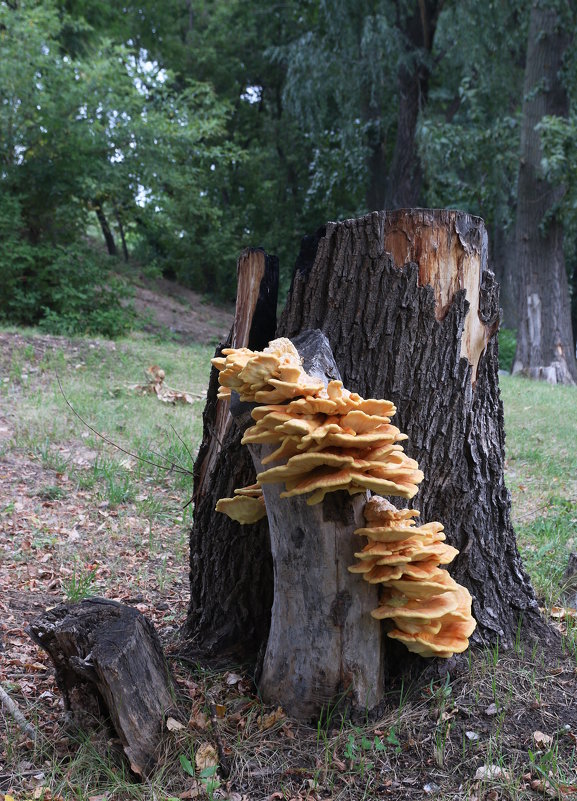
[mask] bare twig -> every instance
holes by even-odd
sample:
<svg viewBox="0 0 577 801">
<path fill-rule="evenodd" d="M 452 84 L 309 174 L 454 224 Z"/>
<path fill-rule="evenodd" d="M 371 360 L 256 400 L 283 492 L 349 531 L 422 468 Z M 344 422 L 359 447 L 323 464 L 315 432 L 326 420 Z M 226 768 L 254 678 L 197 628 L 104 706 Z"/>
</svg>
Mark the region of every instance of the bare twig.
<svg viewBox="0 0 577 801">
<path fill-rule="evenodd" d="M 184 474 L 193 475 L 191 471 L 155 452 L 151 451 L 156 456 L 168 462 L 168 465 L 161 465 L 129 451 L 125 449 L 101 433 L 88 423 L 77 411 L 70 402 L 64 392 L 58 373 L 56 373 L 56 377 L 60 390 L 65 402 L 74 415 L 91 431 L 102 440 L 115 448 L 121 452 L 139 461 L 169 472 L 173 471 Z"/>
<path fill-rule="evenodd" d="M 0 701 L 3 707 L 5 708 L 25 734 L 31 739 L 35 741 L 38 737 L 38 733 L 34 726 L 28 722 L 20 710 L 17 705 L 0 685 Z"/>
<path fill-rule="evenodd" d="M 221 775 L 226 779 L 230 772 L 230 766 L 229 761 L 226 756 L 224 748 L 220 734 L 217 713 L 216 706 L 212 698 L 208 697 L 212 730 L 214 740 L 217 747 L 218 756 Z"/>
</svg>

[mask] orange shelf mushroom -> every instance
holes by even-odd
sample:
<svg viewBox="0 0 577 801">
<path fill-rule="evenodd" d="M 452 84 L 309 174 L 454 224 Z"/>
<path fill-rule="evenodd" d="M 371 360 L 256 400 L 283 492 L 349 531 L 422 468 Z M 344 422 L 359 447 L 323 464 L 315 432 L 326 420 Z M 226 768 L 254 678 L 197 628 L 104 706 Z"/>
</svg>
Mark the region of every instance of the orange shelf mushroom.
<svg viewBox="0 0 577 801">
<path fill-rule="evenodd" d="M 371 613 L 376 619 L 391 620 L 395 627 L 387 635 L 404 643 L 409 650 L 424 656 L 448 657 L 466 650 L 469 638 L 477 625 L 471 614 L 471 597 L 468 591 L 454 581 L 448 573 L 438 566 L 450 563 L 459 551 L 444 542 L 443 525 L 435 522 L 417 526 L 414 519 L 420 513 L 411 509 L 398 510 L 383 498 L 374 497 L 366 503 L 364 514 L 368 526 L 357 529 L 355 534 L 368 537 L 368 544 L 355 555 L 359 561 L 348 569 L 352 572 L 361 574 L 366 581 L 382 585 L 381 605 Z"/>
<path fill-rule="evenodd" d="M 307 504 L 319 504 L 330 491 L 345 490 L 351 495 L 366 492 L 412 499 L 424 477 L 416 461 L 407 456 L 399 443 L 408 438 L 389 422 L 397 408 L 388 400 L 366 399 L 345 389 L 341 381 L 329 381 L 327 385 L 304 372 L 299 355 L 291 341 L 280 337 L 259 353 L 246 349 L 223 349 L 223 356 L 212 360 L 219 373 L 219 398 L 228 398 L 236 390 L 241 400 L 258 404 L 251 413 L 255 424 L 246 430 L 241 443 L 276 446 L 261 462 L 268 467 L 257 475 L 257 485 L 235 491 L 235 497 L 218 500 L 216 508 L 241 523 L 253 523 L 267 514 L 260 486 L 267 483 L 285 483 L 281 497 L 308 495 Z M 420 513 L 411 509 L 398 510 L 382 497 L 372 497 L 365 506 L 366 526 L 354 532 L 368 538 L 368 544 L 355 555 L 359 561 L 348 569 L 370 583 L 382 585 L 381 605 L 371 613 L 377 619 L 390 620 L 395 627 L 387 635 L 404 643 L 408 649 L 424 656 L 448 656 L 465 650 L 476 624 L 471 615 L 471 595 L 439 566 L 449 564 L 459 551 L 444 542 L 443 525 L 435 522 L 417 526 L 414 519 Z"/>
</svg>

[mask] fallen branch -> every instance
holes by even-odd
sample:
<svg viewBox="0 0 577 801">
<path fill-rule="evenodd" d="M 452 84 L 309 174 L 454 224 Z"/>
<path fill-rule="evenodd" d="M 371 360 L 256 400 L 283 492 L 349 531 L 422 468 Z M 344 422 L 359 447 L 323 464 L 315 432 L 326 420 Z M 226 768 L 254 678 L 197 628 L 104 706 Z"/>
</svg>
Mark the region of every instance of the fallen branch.
<svg viewBox="0 0 577 801">
<path fill-rule="evenodd" d="M 17 705 L 0 685 L 0 701 L 3 707 L 5 708 L 25 734 L 32 740 L 36 741 L 38 734 L 37 730 L 26 719 L 20 710 Z"/>
</svg>

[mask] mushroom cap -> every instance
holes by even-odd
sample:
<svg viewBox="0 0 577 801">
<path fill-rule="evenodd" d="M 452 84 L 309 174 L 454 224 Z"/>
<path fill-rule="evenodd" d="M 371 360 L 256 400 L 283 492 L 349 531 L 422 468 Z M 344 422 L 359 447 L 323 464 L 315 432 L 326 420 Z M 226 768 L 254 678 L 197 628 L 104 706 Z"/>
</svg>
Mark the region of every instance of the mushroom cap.
<svg viewBox="0 0 577 801">
<path fill-rule="evenodd" d="M 257 498 L 244 495 L 237 495 L 232 498 L 223 498 L 218 501 L 216 505 L 215 510 L 223 513 L 241 524 L 247 524 L 254 523 L 267 515 L 263 496 Z"/>
<path fill-rule="evenodd" d="M 234 491 L 235 495 L 240 495 L 257 498 L 262 497 L 263 493 L 261 485 L 257 481 L 257 483 L 244 487 L 235 489 Z"/>
<path fill-rule="evenodd" d="M 352 457 L 331 452 L 323 451 L 324 452 L 301 453 L 291 456 L 285 464 L 276 467 L 270 468 L 258 474 L 257 478 L 260 483 L 272 483 L 281 481 L 298 476 L 304 476 L 317 468 L 325 466 L 339 468 L 352 463 Z"/>
<path fill-rule="evenodd" d="M 448 625 L 442 624 L 439 633 L 433 634 L 423 631 L 411 634 L 397 629 L 388 632 L 388 636 L 404 643 L 409 650 L 422 656 L 435 656 L 443 658 L 448 658 L 456 653 L 461 653 L 466 650 L 469 644 L 467 638 L 471 635 L 464 633 L 470 629 L 465 623 L 452 623 Z"/>
<path fill-rule="evenodd" d="M 411 599 L 425 599 L 441 593 L 454 592 L 458 585 L 446 570 L 438 569 L 438 573 L 426 580 L 416 580 L 408 578 L 390 581 L 390 585 L 393 590 L 402 593 Z"/>
<path fill-rule="evenodd" d="M 363 514 L 367 522 L 386 522 L 395 520 L 404 520 L 421 515 L 417 510 L 411 509 L 398 509 L 386 499 L 378 496 L 373 496 L 367 503 L 364 508 Z"/>
<path fill-rule="evenodd" d="M 454 611 L 458 605 L 458 600 L 453 593 L 444 593 L 424 599 L 408 599 L 407 597 L 389 596 L 385 598 L 379 607 L 370 613 L 375 619 L 394 619 L 419 620 L 426 622 L 439 619 L 448 613 Z"/>
</svg>

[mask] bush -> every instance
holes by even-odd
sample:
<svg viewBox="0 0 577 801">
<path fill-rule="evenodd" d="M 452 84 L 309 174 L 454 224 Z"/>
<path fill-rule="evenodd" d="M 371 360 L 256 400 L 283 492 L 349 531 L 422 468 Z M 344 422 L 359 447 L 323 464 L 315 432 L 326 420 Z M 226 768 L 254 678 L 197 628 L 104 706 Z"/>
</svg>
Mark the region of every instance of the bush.
<svg viewBox="0 0 577 801">
<path fill-rule="evenodd" d="M 134 314 L 127 300 L 130 294 L 127 286 L 109 271 L 110 258 L 98 253 L 86 243 L 66 245 L 34 244 L 21 235 L 22 227 L 19 203 L 16 199 L 5 196 L 0 202 L 0 239 L 4 245 L 0 251 L 0 321 L 20 325 L 37 325 L 52 333 L 72 335 L 84 333 L 114 337 L 124 334 L 133 324 Z"/>
</svg>

